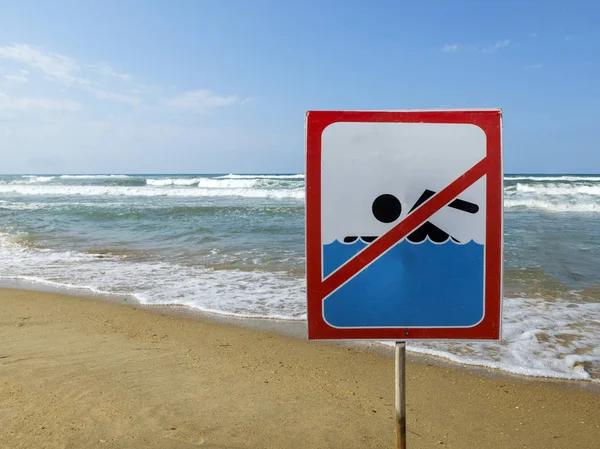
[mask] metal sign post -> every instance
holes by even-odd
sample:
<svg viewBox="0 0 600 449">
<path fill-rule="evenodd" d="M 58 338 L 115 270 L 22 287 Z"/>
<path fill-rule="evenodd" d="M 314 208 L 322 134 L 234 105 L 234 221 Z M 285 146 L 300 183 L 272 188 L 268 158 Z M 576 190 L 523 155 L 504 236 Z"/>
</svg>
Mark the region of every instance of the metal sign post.
<svg viewBox="0 0 600 449">
<path fill-rule="evenodd" d="M 406 449 L 406 432 L 405 385 L 405 342 L 396 342 L 395 349 L 395 416 L 396 438 L 396 449 Z"/>
</svg>

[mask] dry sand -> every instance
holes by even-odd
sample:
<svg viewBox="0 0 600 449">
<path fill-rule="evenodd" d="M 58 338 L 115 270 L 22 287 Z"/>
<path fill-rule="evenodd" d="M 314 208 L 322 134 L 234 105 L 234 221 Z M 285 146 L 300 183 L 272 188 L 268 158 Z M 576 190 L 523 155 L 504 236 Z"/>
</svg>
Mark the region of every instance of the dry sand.
<svg viewBox="0 0 600 449">
<path fill-rule="evenodd" d="M 27 291 L 0 290 L 0 449 L 9 448 L 193 448 L 394 448 L 393 406 L 394 400 L 393 357 L 326 343 L 309 342 L 264 331 L 251 330 L 205 320 L 192 319 L 104 301 Z M 555 448 L 596 449 L 600 447 L 600 392 L 571 386 L 564 383 L 486 375 L 427 362 L 411 361 L 407 369 L 408 448 Z"/>
</svg>

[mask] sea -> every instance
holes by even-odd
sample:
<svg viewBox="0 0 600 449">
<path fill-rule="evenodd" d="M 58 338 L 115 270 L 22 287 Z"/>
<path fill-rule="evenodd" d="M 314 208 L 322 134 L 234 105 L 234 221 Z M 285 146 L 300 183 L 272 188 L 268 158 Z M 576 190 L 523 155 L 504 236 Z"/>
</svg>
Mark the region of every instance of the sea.
<svg viewBox="0 0 600 449">
<path fill-rule="evenodd" d="M 35 289 L 53 288 L 128 298 L 143 304 L 177 304 L 218 315 L 297 321 L 306 321 L 304 174 L 213 174 L 181 175 L 75 174 L 53 175 L 0 175 L 0 285 L 14 285 L 15 281 Z M 409 342 L 407 350 L 442 357 L 461 364 L 488 367 L 523 375 L 600 382 L 600 175 L 543 175 L 522 174 L 504 176 L 504 286 L 502 340 L 498 342 Z"/>
</svg>

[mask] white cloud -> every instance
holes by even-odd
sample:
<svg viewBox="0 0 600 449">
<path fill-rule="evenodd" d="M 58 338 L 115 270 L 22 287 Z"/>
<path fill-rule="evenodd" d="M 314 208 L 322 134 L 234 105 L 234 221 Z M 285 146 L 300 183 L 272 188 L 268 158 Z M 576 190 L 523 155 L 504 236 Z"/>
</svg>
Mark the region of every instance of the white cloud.
<svg viewBox="0 0 600 449">
<path fill-rule="evenodd" d="M 496 51 L 501 48 L 509 46 L 511 43 L 511 41 L 507 39 L 503 39 L 503 40 L 497 42 L 493 45 L 492 46 L 484 47 L 481 51 L 484 53 L 492 53 Z"/>
<path fill-rule="evenodd" d="M 106 76 L 111 77 L 117 78 L 126 81 L 130 81 L 132 77 L 128 74 L 120 72 L 114 69 L 108 65 L 103 63 L 96 63 L 98 64 L 93 64 L 86 66 L 89 70 L 98 74 Z"/>
<path fill-rule="evenodd" d="M 91 74 L 115 78 L 125 81 L 131 80 L 130 75 L 118 71 L 103 63 L 91 64 L 84 65 L 79 63 L 72 58 L 56 53 L 48 52 L 26 44 L 14 44 L 0 48 L 0 59 L 11 60 L 25 64 L 42 72 L 47 79 L 70 85 L 77 85 L 90 91 L 95 94 L 97 98 L 137 105 L 139 100 L 121 94 L 109 92 L 92 87 L 100 83 Z M 21 69 L 22 76 L 30 73 L 26 70 Z M 9 75 L 5 78 L 10 76 L 12 81 L 17 81 L 17 77 Z M 24 78 L 18 77 L 22 83 Z"/>
<path fill-rule="evenodd" d="M 171 108 L 200 112 L 206 111 L 208 109 L 231 105 L 240 101 L 238 97 L 234 96 L 220 96 L 213 93 L 209 90 L 204 89 L 186 92 L 180 95 L 162 100 L 164 105 Z"/>
<path fill-rule="evenodd" d="M 450 44 L 446 44 L 442 47 L 442 51 L 447 53 L 451 53 L 459 51 L 478 51 L 482 53 L 492 53 L 502 48 L 510 45 L 511 41 L 508 39 L 504 39 L 499 41 L 492 45 L 484 47 L 480 47 L 475 45 L 468 45 L 457 43 Z"/>
<path fill-rule="evenodd" d="M 113 101 L 114 102 L 128 104 L 132 106 L 138 106 L 141 102 L 140 98 L 124 94 L 101 90 L 95 89 L 89 89 L 98 99 L 105 100 Z"/>
<path fill-rule="evenodd" d="M 442 51 L 445 52 L 455 52 L 459 50 L 460 46 L 459 44 L 446 44 L 442 47 Z"/>
<path fill-rule="evenodd" d="M 48 78 L 68 84 L 75 83 L 79 83 L 86 84 L 86 81 L 74 74 L 81 72 L 81 67 L 71 58 L 58 54 L 47 52 L 37 48 L 24 44 L 14 44 L 9 46 L 0 47 L 0 59 L 6 59 L 20 62 L 37 69 L 44 73 Z"/>
<path fill-rule="evenodd" d="M 238 169 L 260 169 L 259 159 L 247 153 L 248 148 L 267 156 L 275 169 L 282 145 L 270 133 L 252 128 L 244 129 L 214 117 L 207 123 L 206 117 L 190 115 L 228 107 L 241 107 L 254 99 L 250 96 L 231 95 L 192 85 L 180 90 L 171 85 L 169 78 L 156 85 L 146 85 L 129 75 L 104 63 L 85 61 L 24 44 L 0 45 L 0 135 L 4 135 L 0 151 L 18 155 L 0 169 L 7 172 L 61 170 L 66 171 L 109 170 L 149 171 L 156 170 L 180 170 L 189 166 L 189 160 L 209 171 L 207 162 L 217 150 L 212 170 L 236 169 L 231 164 L 239 164 Z M 188 112 L 184 118 L 179 111 Z M 206 148 L 203 155 L 198 148 Z M 174 150 L 180 157 L 172 157 Z M 28 163 L 35 160 L 35 167 Z"/>
<path fill-rule="evenodd" d="M 91 93 L 100 100 L 129 104 L 133 106 L 140 104 L 140 100 L 132 96 L 106 90 L 103 86 L 107 83 L 101 77 L 115 79 L 122 82 L 127 82 L 131 80 L 130 75 L 118 71 L 103 63 L 89 64 L 82 64 L 67 56 L 50 52 L 25 44 L 14 44 L 0 48 L 0 59 L 10 60 L 24 64 L 41 72 L 45 79 L 66 85 L 78 87 Z M 20 69 L 23 75 L 30 74 L 26 69 Z M 11 80 L 16 82 L 16 77 Z"/>
<path fill-rule="evenodd" d="M 41 74 L 44 79 L 57 83 L 67 88 L 74 88 L 90 94 L 95 98 L 102 101 L 125 104 L 135 107 L 139 106 L 143 103 L 147 105 L 158 104 L 174 109 L 201 112 L 211 109 L 236 104 L 243 104 L 251 100 L 239 98 L 235 96 L 220 96 L 207 89 L 194 90 L 166 97 L 164 93 L 166 89 L 160 86 L 149 87 L 133 82 L 131 75 L 122 72 L 104 63 L 92 63 L 80 62 L 70 57 L 25 44 L 13 44 L 0 48 L 0 59 L 9 60 L 27 66 L 20 69 L 20 75 L 4 75 L 7 81 L 24 83 L 28 79 L 35 81 L 27 69 L 33 69 Z"/>
<path fill-rule="evenodd" d="M 544 67 L 544 65 L 540 63 L 536 63 L 528 66 L 529 69 L 540 69 Z"/>
<path fill-rule="evenodd" d="M 28 110 L 53 110 L 76 111 L 81 109 L 82 105 L 74 101 L 67 99 L 56 99 L 33 97 L 22 97 L 10 96 L 6 93 L 0 92 L 0 111 L 5 110 L 19 110 L 23 111 Z"/>
<path fill-rule="evenodd" d="M 9 75 L 11 74 L 3 76 L 5 79 L 10 82 L 19 84 L 26 83 L 30 80 L 26 76 L 20 75 Z"/>
<path fill-rule="evenodd" d="M 92 82 L 89 75 L 92 73 L 127 81 L 131 81 L 131 76 L 116 70 L 104 63 L 86 64 L 82 64 L 70 57 L 56 53 L 48 52 L 43 50 L 26 44 L 15 44 L 7 46 L 0 47 L 0 59 L 17 61 L 39 70 L 50 79 L 68 84 L 77 84 L 88 85 Z M 27 70 L 22 69 L 25 75 L 29 73 Z"/>
</svg>

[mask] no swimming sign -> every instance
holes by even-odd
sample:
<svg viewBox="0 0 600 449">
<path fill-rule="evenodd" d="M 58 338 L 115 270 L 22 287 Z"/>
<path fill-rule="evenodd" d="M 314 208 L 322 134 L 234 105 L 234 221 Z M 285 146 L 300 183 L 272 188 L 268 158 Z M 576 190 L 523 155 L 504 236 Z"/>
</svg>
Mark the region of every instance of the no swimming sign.
<svg viewBox="0 0 600 449">
<path fill-rule="evenodd" d="M 306 117 L 306 203 L 307 293 L 309 339 L 382 339 L 399 340 L 422 339 L 500 339 L 502 280 L 502 197 L 501 110 L 364 112 L 360 111 L 310 111 Z"/>
</svg>

